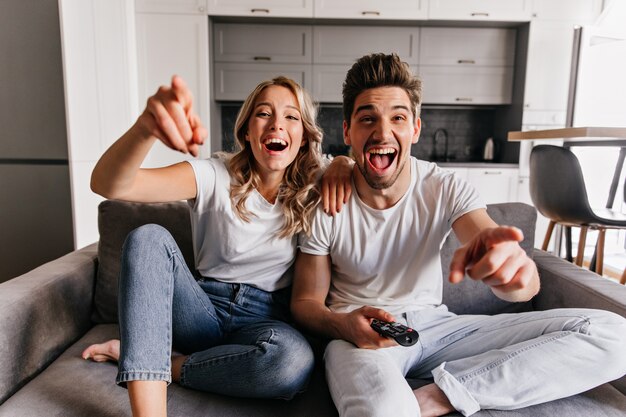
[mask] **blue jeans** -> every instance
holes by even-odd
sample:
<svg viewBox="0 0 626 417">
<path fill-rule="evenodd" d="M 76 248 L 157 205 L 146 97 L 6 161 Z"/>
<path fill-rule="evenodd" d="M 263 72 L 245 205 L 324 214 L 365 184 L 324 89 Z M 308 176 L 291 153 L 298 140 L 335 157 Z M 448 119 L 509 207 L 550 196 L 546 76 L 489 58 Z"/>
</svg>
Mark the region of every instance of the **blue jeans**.
<svg viewBox="0 0 626 417">
<path fill-rule="evenodd" d="M 374 350 L 360 349 L 343 340 L 334 340 L 328 346 L 325 353 L 327 378 L 331 394 L 341 417 L 418 417 L 420 413 L 419 405 L 405 377 L 422 378 L 434 377 L 434 382 L 446 395 L 453 406 L 466 417 L 482 409 L 511 410 L 570 396 L 623 376 L 626 372 L 626 319 L 611 312 L 585 309 L 562 309 L 490 316 L 469 315 L 458 316 L 448 311 L 444 305 L 437 308 L 408 313 L 396 318 L 417 330 L 420 335 L 418 343 L 410 347 L 399 346 Z"/>
<path fill-rule="evenodd" d="M 171 348 L 188 356 L 182 367 L 180 385 L 194 389 L 240 397 L 273 398 L 289 399 L 305 389 L 313 369 L 314 360 L 311 347 L 299 332 L 285 322 L 289 319 L 289 288 L 270 293 L 244 284 L 229 284 L 201 277 L 197 280 L 188 268 L 176 243 L 168 231 L 160 226 L 151 224 L 140 227 L 129 234 L 123 248 L 119 293 L 119 315 L 121 347 L 117 383 L 124 386 L 127 381 L 144 380 L 171 381 Z"/>
</svg>

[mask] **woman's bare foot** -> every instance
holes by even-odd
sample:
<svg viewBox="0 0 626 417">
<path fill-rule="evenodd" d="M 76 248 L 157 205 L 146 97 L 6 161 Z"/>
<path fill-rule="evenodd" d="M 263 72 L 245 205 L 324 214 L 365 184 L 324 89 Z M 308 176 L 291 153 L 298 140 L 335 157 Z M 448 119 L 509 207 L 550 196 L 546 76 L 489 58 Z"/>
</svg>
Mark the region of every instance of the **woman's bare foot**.
<svg viewBox="0 0 626 417">
<path fill-rule="evenodd" d="M 101 344 L 93 344 L 83 351 L 82 356 L 83 359 L 88 360 L 90 359 L 96 362 L 114 361 L 118 361 L 120 354 L 120 340 L 116 339 L 113 339 Z"/>
</svg>

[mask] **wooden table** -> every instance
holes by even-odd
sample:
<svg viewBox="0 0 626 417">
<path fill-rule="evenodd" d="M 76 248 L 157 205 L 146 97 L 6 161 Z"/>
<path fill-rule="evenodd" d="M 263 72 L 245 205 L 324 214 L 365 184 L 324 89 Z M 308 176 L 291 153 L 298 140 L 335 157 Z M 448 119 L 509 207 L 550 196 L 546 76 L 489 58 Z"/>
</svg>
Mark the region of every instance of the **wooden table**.
<svg viewBox="0 0 626 417">
<path fill-rule="evenodd" d="M 609 197 L 607 201 L 606 208 L 612 209 L 614 202 L 620 177 L 626 156 L 626 128 L 604 127 L 573 127 L 569 128 L 529 131 L 512 131 L 508 133 L 508 141 L 513 141 L 555 139 L 563 139 L 563 147 L 585 146 L 604 147 L 620 147 L 620 151 L 610 188 Z"/>
<path fill-rule="evenodd" d="M 614 172 L 610 187 L 606 208 L 610 209 L 613 207 L 621 174 L 626 156 L 626 128 L 608 127 L 571 127 L 568 128 L 528 131 L 512 131 L 508 133 L 508 141 L 538 140 L 553 139 L 563 139 L 563 147 L 569 148 L 576 146 L 615 147 L 620 147 L 618 159 Z M 571 228 L 566 228 L 566 245 L 567 257 L 571 262 Z M 591 269 L 595 270 L 597 247 L 591 262 Z M 557 239 L 557 248 L 560 247 L 560 239 Z M 556 236 L 561 236 L 559 231 Z"/>
</svg>

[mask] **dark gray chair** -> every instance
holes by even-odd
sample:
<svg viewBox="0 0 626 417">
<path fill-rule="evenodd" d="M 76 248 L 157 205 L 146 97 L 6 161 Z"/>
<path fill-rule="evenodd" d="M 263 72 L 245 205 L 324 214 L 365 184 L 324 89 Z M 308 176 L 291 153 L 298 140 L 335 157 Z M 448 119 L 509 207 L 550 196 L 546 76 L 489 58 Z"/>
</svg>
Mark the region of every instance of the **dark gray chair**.
<svg viewBox="0 0 626 417">
<path fill-rule="evenodd" d="M 550 221 L 542 247 L 543 251 L 547 249 L 554 227 L 558 224 L 566 227 L 580 227 L 580 236 L 575 264 L 582 266 L 583 262 L 585 244 L 588 230 L 598 230 L 599 234 L 596 250 L 597 255 L 595 272 L 602 275 L 605 234 L 607 229 L 626 229 L 626 215 L 612 209 L 592 209 L 589 203 L 582 172 L 578 159 L 569 149 L 557 146 L 547 145 L 540 145 L 533 148 L 530 158 L 530 194 L 533 202 L 538 211 Z"/>
</svg>

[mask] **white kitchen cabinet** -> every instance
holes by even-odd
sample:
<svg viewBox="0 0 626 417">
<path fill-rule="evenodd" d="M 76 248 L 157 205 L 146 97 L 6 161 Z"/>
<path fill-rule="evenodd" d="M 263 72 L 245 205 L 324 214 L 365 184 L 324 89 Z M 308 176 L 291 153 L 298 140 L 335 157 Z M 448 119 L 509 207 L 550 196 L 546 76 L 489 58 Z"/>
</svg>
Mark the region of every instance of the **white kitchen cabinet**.
<svg viewBox="0 0 626 417">
<path fill-rule="evenodd" d="M 68 142 L 74 237 L 74 247 L 78 249 L 98 240 L 97 206 L 104 199 L 90 191 L 89 180 L 94 166 L 106 149 L 132 125 L 137 115 L 137 79 L 134 10 L 131 3 L 125 0 L 109 0 L 105 2 L 94 0 L 63 0 L 59 3 L 60 31 L 62 44 L 67 132 Z"/>
<path fill-rule="evenodd" d="M 579 22 L 580 24 L 589 23 L 600 14 L 603 4 L 603 0 L 533 0 L 532 5 L 532 15 L 533 19 L 537 19 L 562 20 Z"/>
<path fill-rule="evenodd" d="M 556 128 L 565 126 L 566 113 L 569 88 L 572 54 L 574 26 L 590 23 L 598 16 L 601 10 L 601 2 L 594 0 L 554 0 L 550 1 L 534 1 L 533 6 L 533 12 L 535 16 L 530 25 L 524 96 L 523 126 L 528 126 L 532 125 Z"/>
<path fill-rule="evenodd" d="M 194 97 L 194 108 L 206 126 L 209 127 L 209 119 L 208 20 L 205 16 L 180 14 L 176 15 L 144 13 L 136 13 L 139 100 L 140 108 L 143 108 L 148 97 L 154 94 L 160 85 L 169 85 L 173 74 L 180 75 L 186 82 Z M 193 157 L 170 150 L 159 141 L 152 149 L 144 162 L 144 167 L 152 167 L 172 164 Z M 207 157 L 210 153 L 210 141 L 206 141 L 200 151 L 200 156 Z"/>
<path fill-rule="evenodd" d="M 213 37 L 214 53 L 215 62 L 281 63 L 310 63 L 312 58 L 312 27 L 300 25 L 248 24 L 224 24 L 220 23 L 214 25 Z"/>
<path fill-rule="evenodd" d="M 480 167 L 452 167 L 443 165 L 442 169 L 453 172 L 456 176 L 465 180 L 476 189 L 482 200 L 487 204 L 501 203 L 518 201 L 518 168 Z"/>
<path fill-rule="evenodd" d="M 423 102 L 429 104 L 510 104 L 512 99 L 513 77 L 513 67 L 515 51 L 515 30 L 496 28 L 434 28 L 422 28 L 420 35 L 419 73 L 423 81 Z"/>
<path fill-rule="evenodd" d="M 419 66 L 419 74 L 423 83 L 423 104 L 430 104 L 510 104 L 512 95 L 513 67 L 460 67 L 442 66 Z"/>
<path fill-rule="evenodd" d="M 208 0 L 208 15 L 241 16 L 272 17 L 313 17 L 313 0 Z"/>
<path fill-rule="evenodd" d="M 554 122 L 565 122 L 564 115 L 567 105 L 574 30 L 574 24 L 570 22 L 536 20 L 531 22 L 530 28 L 525 91 L 524 96 L 524 111 L 537 111 L 560 112 L 563 116 Z M 535 124 L 537 120 L 529 119 L 523 123 Z"/>
<path fill-rule="evenodd" d="M 314 5 L 314 17 L 319 18 L 372 19 L 427 19 L 427 0 L 400 0 L 392 1 L 370 0 L 315 0 Z"/>
<path fill-rule="evenodd" d="M 453 172 L 456 176 L 465 180 L 467 180 L 469 168 L 465 167 L 453 167 L 443 166 L 442 169 L 448 171 Z"/>
<path fill-rule="evenodd" d="M 428 18 L 432 20 L 449 20 L 472 21 L 529 21 L 531 17 L 531 0 L 429 0 L 428 11 Z"/>
<path fill-rule="evenodd" d="M 377 52 L 396 53 L 407 63 L 415 65 L 418 59 L 419 28 L 411 27 L 352 26 L 313 26 L 313 64 L 347 64 L 351 65 L 359 58 L 364 55 Z"/>
<path fill-rule="evenodd" d="M 338 64 L 336 65 L 314 65 L 312 74 L 313 78 L 313 83 L 311 91 L 315 100 L 322 103 L 342 103 L 342 86 L 345 79 L 347 71 L 350 69 L 350 65 L 342 64 Z"/>
<path fill-rule="evenodd" d="M 203 15 L 207 15 L 207 0 L 135 0 L 135 8 L 136 12 L 145 13 L 143 12 L 151 13 L 198 14 Z"/>
<path fill-rule="evenodd" d="M 485 203 L 490 204 L 517 201 L 518 197 L 518 168 L 468 168 L 467 181 L 473 185 Z"/>
<path fill-rule="evenodd" d="M 514 66 L 516 33 L 514 29 L 490 28 L 476 28 L 426 27 L 421 29 L 419 55 L 419 65 L 484 66 Z"/>
<path fill-rule="evenodd" d="M 312 83 L 311 92 L 315 100 L 322 103 L 342 103 L 342 91 L 343 83 L 346 77 L 347 71 L 351 68 L 351 64 L 319 65 L 316 64 L 312 66 Z M 414 74 L 417 74 L 417 67 L 412 65 L 411 69 Z"/>
<path fill-rule="evenodd" d="M 306 88 L 311 84 L 311 65 L 305 64 L 258 64 L 236 63 L 216 63 L 214 68 L 215 72 L 214 77 L 214 98 L 217 100 L 222 100 L 243 101 L 256 86 L 256 85 L 262 81 L 271 79 L 279 75 L 283 75 L 294 80 L 302 86 Z"/>
</svg>

